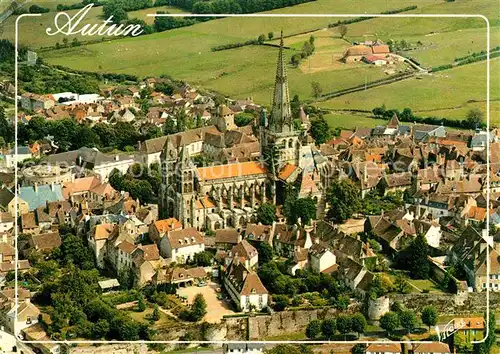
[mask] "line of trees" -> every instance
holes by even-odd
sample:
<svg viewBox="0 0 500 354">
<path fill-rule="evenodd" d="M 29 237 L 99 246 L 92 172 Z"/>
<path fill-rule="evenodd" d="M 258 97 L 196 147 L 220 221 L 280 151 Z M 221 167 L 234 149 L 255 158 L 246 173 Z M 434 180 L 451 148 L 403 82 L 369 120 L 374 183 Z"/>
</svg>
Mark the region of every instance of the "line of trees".
<svg viewBox="0 0 500 354">
<path fill-rule="evenodd" d="M 365 21 L 375 18 L 373 17 L 357 17 L 355 18 L 343 20 L 338 20 L 337 22 L 329 24 L 328 27 L 331 28 L 354 23 L 359 22 Z M 404 8 L 397 9 L 384 11 L 385 12 L 381 12 L 381 14 L 395 14 L 409 11 L 417 9 L 417 5 L 411 5 L 413 6 L 408 6 Z"/>
<path fill-rule="evenodd" d="M 317 319 L 310 322 L 306 328 L 305 334 L 309 339 L 313 340 L 321 336 L 325 339 L 329 340 L 333 339 L 337 332 L 343 335 L 345 341 L 347 333 L 356 332 L 360 337 L 360 334 L 364 333 L 367 325 L 366 317 L 361 313 L 356 313 L 352 315 L 339 315 L 338 317 L 326 319 L 322 321 Z"/>
<path fill-rule="evenodd" d="M 466 115 L 465 119 L 461 120 L 437 117 L 421 117 L 414 114 L 410 108 L 404 108 L 402 112 L 397 109 L 386 109 L 385 105 L 374 108 L 372 111 L 374 118 L 390 119 L 396 114 L 401 122 L 419 123 L 435 125 L 443 125 L 456 128 L 467 129 L 486 128 L 483 113 L 477 108 L 470 109 Z"/>
<path fill-rule="evenodd" d="M 306 58 L 310 56 L 314 53 L 315 49 L 315 44 L 314 46 L 315 38 L 312 34 L 307 42 L 306 41 L 303 45 L 301 52 L 297 54 L 294 54 L 291 58 L 291 64 L 295 66 L 296 67 L 299 65 L 301 60 Z"/>
<path fill-rule="evenodd" d="M 163 3 L 173 6 L 179 7 L 193 13 L 207 14 L 212 13 L 216 14 L 223 13 L 253 13 L 267 11 L 279 8 L 286 7 L 308 2 L 316 0 L 271 0 L 267 1 L 255 0 L 212 0 L 208 1 L 202 0 L 159 0 Z"/>
<path fill-rule="evenodd" d="M 380 319 L 379 323 L 381 328 L 385 330 L 389 337 L 397 328 L 403 328 L 407 335 L 417 328 L 419 324 L 416 311 L 404 309 L 401 303 L 395 302 L 392 307 L 392 311 L 385 313 Z M 420 316 L 422 323 L 430 328 L 436 325 L 438 316 L 435 306 L 430 305 L 423 308 Z"/>
</svg>

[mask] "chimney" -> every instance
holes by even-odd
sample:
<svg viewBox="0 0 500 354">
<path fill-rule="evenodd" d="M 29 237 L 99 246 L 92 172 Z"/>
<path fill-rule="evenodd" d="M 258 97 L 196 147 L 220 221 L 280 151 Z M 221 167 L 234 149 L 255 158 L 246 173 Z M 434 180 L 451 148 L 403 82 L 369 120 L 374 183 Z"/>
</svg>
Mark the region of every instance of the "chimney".
<svg viewBox="0 0 500 354">
<path fill-rule="evenodd" d="M 34 189 L 35 193 L 38 193 L 38 182 L 35 182 L 34 185 Z"/>
<path fill-rule="evenodd" d="M 119 161 L 119 155 L 115 155 L 115 161 Z"/>
</svg>

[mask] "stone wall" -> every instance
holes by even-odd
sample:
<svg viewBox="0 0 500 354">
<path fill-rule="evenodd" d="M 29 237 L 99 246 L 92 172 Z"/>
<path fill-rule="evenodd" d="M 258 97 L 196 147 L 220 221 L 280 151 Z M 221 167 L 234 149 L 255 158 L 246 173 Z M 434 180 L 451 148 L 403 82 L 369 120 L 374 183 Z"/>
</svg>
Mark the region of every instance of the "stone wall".
<svg viewBox="0 0 500 354">
<path fill-rule="evenodd" d="M 424 307 L 428 305 L 434 305 L 439 313 L 458 314 L 479 313 L 484 312 L 486 308 L 486 292 L 481 293 L 465 293 L 465 296 L 449 294 L 424 294 L 426 293 L 397 294 L 391 295 L 391 302 L 396 300 L 400 302 L 407 308 L 419 311 Z M 496 292 L 490 292 L 490 308 L 498 308 L 500 305 L 500 293 Z"/>
<path fill-rule="evenodd" d="M 242 317 L 224 318 L 227 330 L 226 340 L 261 340 L 265 338 L 297 333 L 304 332 L 309 322 L 315 319 L 324 319 L 338 315 L 339 311 L 335 309 L 332 308 L 328 309 L 316 309 L 278 312 L 268 315 L 253 315 Z M 361 304 L 354 304 L 349 307 L 348 312 L 353 313 L 361 310 Z"/>
</svg>

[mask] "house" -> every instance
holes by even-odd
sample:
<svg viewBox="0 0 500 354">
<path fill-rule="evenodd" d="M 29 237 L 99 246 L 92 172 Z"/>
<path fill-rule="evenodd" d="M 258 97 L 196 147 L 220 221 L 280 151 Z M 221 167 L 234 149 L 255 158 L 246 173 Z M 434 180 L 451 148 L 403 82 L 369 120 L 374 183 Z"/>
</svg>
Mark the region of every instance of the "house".
<svg viewBox="0 0 500 354">
<path fill-rule="evenodd" d="M 25 254 L 29 254 L 32 252 L 40 252 L 46 254 L 51 252 L 62 244 L 62 241 L 59 234 L 59 231 L 50 232 L 36 235 L 30 235 L 28 239 L 28 249 L 24 250 Z"/>
<path fill-rule="evenodd" d="M 412 132 L 413 138 L 415 142 L 423 142 L 427 141 L 431 137 L 446 137 L 446 131 L 444 126 L 440 126 L 420 124 L 415 124 L 412 128 Z"/>
<path fill-rule="evenodd" d="M 215 230 L 215 245 L 217 249 L 229 250 L 241 242 L 242 238 L 241 234 L 236 229 L 230 228 L 220 229 Z"/>
<path fill-rule="evenodd" d="M 3 186 L 4 187 L 0 187 L 0 206 L 4 211 L 8 211 L 14 218 L 20 215 L 29 211 L 29 206 L 27 202 L 20 197 L 17 198 L 17 209 L 18 215 L 16 215 L 16 204 L 15 195 L 13 191 L 7 187 Z"/>
<path fill-rule="evenodd" d="M 370 47 L 363 45 L 355 45 L 347 49 L 342 58 L 343 63 L 349 63 L 358 62 L 360 61 L 366 56 L 372 55 L 373 53 Z"/>
<path fill-rule="evenodd" d="M 336 257 L 329 247 L 318 243 L 311 246 L 309 250 L 310 262 L 310 267 L 313 272 L 319 273 L 323 272 L 330 273 L 337 268 L 336 263 Z"/>
<path fill-rule="evenodd" d="M 201 233 L 195 228 L 188 228 L 179 230 L 169 231 L 161 240 L 159 246 L 161 255 L 166 258 L 170 258 L 177 263 L 185 263 L 193 259 L 193 258 L 196 253 L 203 252 L 205 248 L 204 239 Z"/>
<path fill-rule="evenodd" d="M 0 263 L 6 262 L 10 262 L 14 261 L 15 255 L 15 248 L 8 244 L 3 242 L 0 242 Z"/>
<path fill-rule="evenodd" d="M 17 154 L 15 149 L 11 149 L 9 150 L 2 156 L 4 160 L 4 166 L 7 168 L 13 168 L 17 166 L 17 164 L 31 158 L 32 154 L 31 149 L 27 146 L 18 146 L 17 149 Z"/>
<path fill-rule="evenodd" d="M 447 343 L 439 342 L 434 342 L 430 343 L 414 343 L 413 346 L 413 354 L 451 354 L 453 353 L 450 349 L 449 345 Z"/>
<path fill-rule="evenodd" d="M 385 65 L 389 62 L 386 59 L 380 56 L 372 55 L 367 55 L 366 57 L 365 55 L 362 59 L 365 63 L 370 64 L 377 66 L 380 66 Z"/>
<path fill-rule="evenodd" d="M 260 311 L 266 308 L 268 303 L 268 292 L 262 283 L 257 273 L 249 270 L 236 258 L 228 267 L 223 278 L 223 283 L 226 290 L 240 311 L 245 312 L 253 310 Z"/>
<path fill-rule="evenodd" d="M 442 235 L 440 224 L 436 220 L 432 221 L 420 220 L 416 219 L 413 221 L 416 233 L 424 236 L 429 246 L 436 248 L 439 248 L 440 242 Z"/>
<path fill-rule="evenodd" d="M 402 354 L 403 352 L 402 347 L 401 349 L 401 344 L 395 343 L 371 343 L 366 349 L 366 354 Z"/>
<path fill-rule="evenodd" d="M 155 221 L 150 224 L 149 229 L 149 236 L 150 240 L 154 242 L 159 243 L 164 236 L 170 231 L 177 231 L 182 229 L 182 225 L 177 219 L 173 218 L 164 219 Z"/>
<path fill-rule="evenodd" d="M 104 200 L 108 200 L 113 199 L 118 196 L 118 192 L 107 182 L 102 183 L 96 176 L 89 176 L 91 177 L 86 177 L 74 179 L 71 181 L 63 183 L 63 195 L 65 199 L 70 201 L 73 203 L 78 202 L 84 199 L 89 202 L 100 203 Z"/>
<path fill-rule="evenodd" d="M 312 228 L 309 227 L 305 228 L 300 228 L 296 225 L 288 225 L 283 223 L 273 224 L 274 231 L 273 238 L 273 246 L 277 254 L 289 258 L 294 258 L 294 252 L 301 249 L 309 249 L 313 244 L 311 236 Z"/>
<path fill-rule="evenodd" d="M 483 317 L 469 317 L 465 318 L 454 318 L 454 326 L 457 330 L 456 334 L 462 338 L 467 342 L 480 341 L 484 338 L 485 325 L 485 321 Z"/>
<path fill-rule="evenodd" d="M 3 281 L 3 280 L 10 271 L 15 271 L 16 266 L 16 262 L 12 261 L 7 261 L 9 262 L 1 262 L 0 265 L 0 282 Z M 17 266 L 18 272 L 24 273 L 25 272 L 31 269 L 31 266 L 28 260 L 18 260 L 17 262 Z"/>
<path fill-rule="evenodd" d="M 106 182 L 110 174 L 115 168 L 125 175 L 130 166 L 136 162 L 134 157 L 135 156 L 127 153 L 119 154 L 104 154 L 96 148 L 81 147 L 80 149 L 56 154 L 49 155 L 46 160 L 48 164 L 58 166 L 64 165 L 68 167 L 75 168 L 76 170 L 89 169 L 99 175 L 102 182 Z"/>
<path fill-rule="evenodd" d="M 102 292 L 104 292 L 109 291 L 113 289 L 117 289 L 120 285 L 117 279 L 115 278 L 111 279 L 108 279 L 97 282 Z"/>
<path fill-rule="evenodd" d="M 180 287 L 184 287 L 191 286 L 195 284 L 204 281 L 208 277 L 207 273 L 203 267 L 199 267 L 191 268 L 186 269 L 181 267 L 175 267 L 167 269 L 161 269 L 153 276 L 152 281 L 155 285 L 167 283 L 168 284 L 173 284 Z"/>
<path fill-rule="evenodd" d="M 0 212 L 0 233 L 4 233 L 9 231 L 13 229 L 14 225 L 14 219 L 12 215 L 8 212 Z"/>
<path fill-rule="evenodd" d="M 133 251 L 132 256 L 132 270 L 134 274 L 137 284 L 141 287 L 152 280 L 153 277 L 159 268 L 163 265 L 163 261 L 160 255 L 159 250 L 156 244 L 149 245 L 140 245 Z"/>
<path fill-rule="evenodd" d="M 272 246 L 272 237 L 273 233 L 272 230 L 272 226 L 268 225 L 259 224 L 247 223 L 245 232 L 245 236 L 248 240 L 256 242 L 264 242 Z"/>
<path fill-rule="evenodd" d="M 28 299 L 26 299 L 22 302 L 18 302 L 17 307 L 16 304 L 6 313 L 7 325 L 11 332 L 17 335 L 24 329 L 34 324 L 38 323 L 38 317 L 40 314 L 40 310 Z M 16 308 L 17 310 L 17 318 L 16 315 Z"/>
<path fill-rule="evenodd" d="M 344 258 L 349 258 L 370 269 L 376 265 L 378 261 L 377 256 L 370 247 L 368 243 L 362 242 L 360 239 L 349 236 L 344 236 L 339 239 L 335 241 L 334 253 L 337 259 L 337 263 L 340 263 Z"/>
<path fill-rule="evenodd" d="M 352 290 L 357 293 L 363 295 L 369 290 L 371 283 L 375 277 L 373 273 L 369 272 L 365 267 L 352 259 L 348 258 L 344 258 L 339 264 L 338 272 L 339 274 L 339 278 L 344 280 L 347 286 Z"/>
<path fill-rule="evenodd" d="M 384 174 L 384 177 L 379 181 L 379 185 L 385 196 L 389 193 L 403 192 L 408 189 L 412 186 L 412 172 L 403 172 L 401 173 Z"/>
<path fill-rule="evenodd" d="M 104 268 L 105 262 L 105 258 L 107 254 L 106 245 L 107 240 L 113 231 L 116 225 L 109 223 L 101 223 L 103 224 L 98 224 L 93 227 L 88 234 L 87 240 L 91 249 L 94 253 L 96 260 L 98 268 Z"/>
<path fill-rule="evenodd" d="M 229 251 L 226 260 L 227 264 L 231 263 L 234 259 L 238 258 L 240 263 L 244 264 L 247 269 L 251 269 L 258 264 L 258 253 L 256 249 L 246 240 L 242 240 Z"/>
<path fill-rule="evenodd" d="M 61 345 L 57 343 L 51 343 L 51 338 L 47 334 L 43 327 L 40 323 L 36 323 L 24 328 L 21 332 L 21 336 L 22 334 L 24 340 L 33 342 L 29 344 L 36 348 L 40 353 L 49 354 L 59 354 L 61 350 Z"/>
<path fill-rule="evenodd" d="M 234 113 L 231 109 L 224 105 L 220 105 L 217 110 L 217 113 L 215 117 L 215 124 L 217 127 L 221 132 L 225 132 L 227 130 L 233 130 L 237 128 L 236 124 L 234 122 Z"/>
<path fill-rule="evenodd" d="M 55 106 L 56 100 L 53 95 L 41 95 L 27 92 L 20 95 L 20 103 L 22 108 L 27 111 L 33 111 L 49 109 Z"/>
</svg>

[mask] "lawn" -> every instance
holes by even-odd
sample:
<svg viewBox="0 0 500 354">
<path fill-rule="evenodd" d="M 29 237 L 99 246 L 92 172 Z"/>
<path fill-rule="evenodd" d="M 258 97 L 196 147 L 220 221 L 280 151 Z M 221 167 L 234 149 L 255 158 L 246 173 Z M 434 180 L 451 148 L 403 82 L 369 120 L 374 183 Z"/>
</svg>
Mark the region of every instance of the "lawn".
<svg viewBox="0 0 500 354">
<path fill-rule="evenodd" d="M 422 116 L 437 116 L 437 112 L 443 113 L 444 117 L 463 119 L 466 118 L 456 113 L 450 114 L 455 108 L 467 107 L 468 101 L 473 100 L 484 101 L 486 97 L 486 63 L 485 61 L 463 66 L 421 77 L 421 79 L 414 78 L 375 88 L 338 97 L 318 104 L 319 107 L 333 109 L 355 109 L 370 110 L 378 106 L 385 104 L 387 108 L 394 108 L 401 109 L 408 107 L 415 111 L 428 110 L 433 110 L 433 112 L 426 111 Z M 491 88 L 490 93 L 492 101 L 500 99 L 500 81 L 495 73 L 500 72 L 500 59 L 492 59 L 491 64 Z M 498 103 L 494 103 L 491 113 L 491 124 L 500 124 L 500 117 L 498 113 Z M 473 105 L 485 112 L 486 104 L 477 103 Z"/>
</svg>

